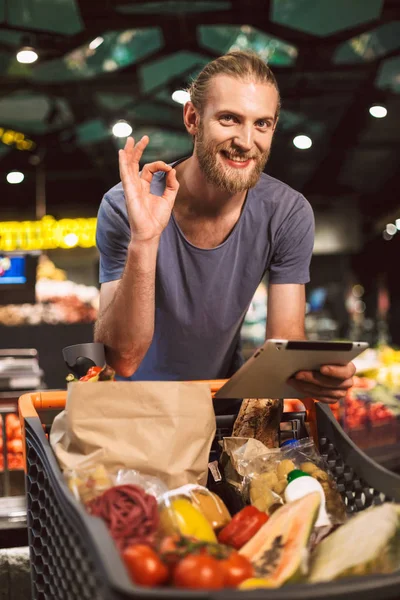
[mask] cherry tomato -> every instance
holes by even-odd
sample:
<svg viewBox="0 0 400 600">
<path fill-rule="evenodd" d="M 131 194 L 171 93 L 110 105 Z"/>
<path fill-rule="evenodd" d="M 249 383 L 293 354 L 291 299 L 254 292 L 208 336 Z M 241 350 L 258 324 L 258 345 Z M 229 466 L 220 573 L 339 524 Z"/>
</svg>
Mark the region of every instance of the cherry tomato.
<svg viewBox="0 0 400 600">
<path fill-rule="evenodd" d="M 224 587 L 224 573 L 220 565 L 219 561 L 205 554 L 197 554 L 193 555 L 189 555 L 179 562 L 174 571 L 173 576 L 173 585 L 179 588 L 200 589 L 220 589 Z"/>
<path fill-rule="evenodd" d="M 254 569 L 249 560 L 245 557 L 236 552 L 232 552 L 228 558 L 218 562 L 224 573 L 224 585 L 227 587 L 238 587 L 244 580 L 255 577 Z"/>
<path fill-rule="evenodd" d="M 143 544 L 138 544 L 127 547 L 123 553 L 123 559 L 127 569 L 133 581 L 137 584 L 149 587 L 154 587 L 165 583 L 168 579 L 169 573 L 167 568 L 153 549 Z"/>
</svg>

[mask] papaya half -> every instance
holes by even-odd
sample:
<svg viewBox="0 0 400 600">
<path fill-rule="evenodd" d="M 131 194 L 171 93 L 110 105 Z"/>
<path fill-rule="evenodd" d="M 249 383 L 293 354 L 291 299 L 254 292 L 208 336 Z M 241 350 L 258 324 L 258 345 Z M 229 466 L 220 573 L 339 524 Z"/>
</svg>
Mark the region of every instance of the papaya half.
<svg viewBox="0 0 400 600">
<path fill-rule="evenodd" d="M 239 552 L 250 560 L 255 570 L 255 577 L 261 578 L 268 581 L 272 587 L 279 587 L 285 583 L 297 581 L 305 575 L 304 568 L 308 542 L 318 515 L 320 504 L 320 496 L 318 492 L 313 492 L 294 502 L 286 504 L 273 513 L 270 518 Z"/>
</svg>

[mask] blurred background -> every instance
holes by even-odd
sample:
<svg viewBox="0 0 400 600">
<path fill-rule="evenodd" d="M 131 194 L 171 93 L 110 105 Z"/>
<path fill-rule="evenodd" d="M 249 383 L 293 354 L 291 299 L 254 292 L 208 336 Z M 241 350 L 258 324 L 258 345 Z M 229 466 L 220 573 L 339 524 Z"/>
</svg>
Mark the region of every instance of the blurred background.
<svg viewBox="0 0 400 600">
<path fill-rule="evenodd" d="M 191 154 L 191 142 L 182 125 L 182 105 L 188 97 L 184 89 L 209 60 L 232 49 L 253 49 L 273 68 L 279 82 L 283 107 L 267 172 L 302 192 L 313 205 L 316 219 L 316 240 L 307 295 L 307 333 L 312 339 L 361 338 L 371 342 L 400 342 L 400 287 L 396 259 L 400 244 L 397 228 L 400 223 L 400 4 L 398 0 L 230 0 L 166 0 L 141 2 L 129 0 L 0 0 L 0 253 L 0 336 L 2 347 L 33 346 L 43 355 L 46 384 L 52 387 L 63 385 L 58 346 L 90 340 L 98 302 L 98 258 L 94 239 L 97 209 L 103 194 L 119 180 L 117 152 L 131 131 L 137 138 L 146 133 L 151 139 L 143 161 L 178 159 Z M 266 287 L 264 283 L 255 296 L 243 329 L 244 348 L 249 352 L 264 340 L 266 312 Z"/>
<path fill-rule="evenodd" d="M 232 49 L 253 49 L 272 67 L 280 87 L 283 107 L 266 172 L 304 193 L 315 211 L 316 239 L 307 294 L 306 332 L 311 339 L 360 339 L 368 341 L 373 349 L 359 369 L 365 376 L 334 411 L 339 421 L 360 445 L 387 467 L 399 469 L 400 377 L 400 280 L 397 262 L 400 245 L 400 0 L 0 0 L 0 427 L 0 469 L 0 545 L 7 545 L 9 530 L 25 522 L 21 432 L 15 412 L 17 398 L 25 389 L 64 388 L 67 371 L 60 352 L 64 346 L 91 341 L 98 307 L 98 255 L 95 245 L 96 214 L 103 194 L 119 181 L 117 152 L 131 132 L 136 138 L 148 133 L 151 141 L 142 160 L 172 161 L 191 154 L 191 142 L 182 125 L 182 105 L 187 99 L 186 88 L 206 62 Z M 242 328 L 243 346 L 247 356 L 265 337 L 267 281 L 258 288 Z M 14 496 L 11 514 L 9 496 Z"/>
</svg>

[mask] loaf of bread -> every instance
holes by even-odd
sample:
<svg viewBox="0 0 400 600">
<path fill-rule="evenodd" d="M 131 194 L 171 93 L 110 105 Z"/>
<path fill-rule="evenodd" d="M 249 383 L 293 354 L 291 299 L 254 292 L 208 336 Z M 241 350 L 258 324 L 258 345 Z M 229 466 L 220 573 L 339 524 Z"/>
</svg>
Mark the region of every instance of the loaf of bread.
<svg viewBox="0 0 400 600">
<path fill-rule="evenodd" d="M 255 438 L 270 448 L 278 447 L 278 435 L 283 409 L 283 400 L 277 399 L 244 399 L 233 428 L 233 437 Z"/>
</svg>

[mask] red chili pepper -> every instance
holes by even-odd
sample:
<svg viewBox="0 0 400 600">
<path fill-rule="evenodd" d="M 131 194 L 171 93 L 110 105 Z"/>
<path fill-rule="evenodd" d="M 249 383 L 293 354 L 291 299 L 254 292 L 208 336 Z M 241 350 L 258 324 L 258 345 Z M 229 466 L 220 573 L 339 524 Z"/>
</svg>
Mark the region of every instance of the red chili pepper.
<svg viewBox="0 0 400 600">
<path fill-rule="evenodd" d="M 247 506 L 233 517 L 229 524 L 224 527 L 218 534 L 218 541 L 223 544 L 229 545 L 238 550 L 254 536 L 261 527 L 264 524 L 268 521 L 269 517 L 266 513 L 259 511 L 255 506 Z"/>
</svg>

